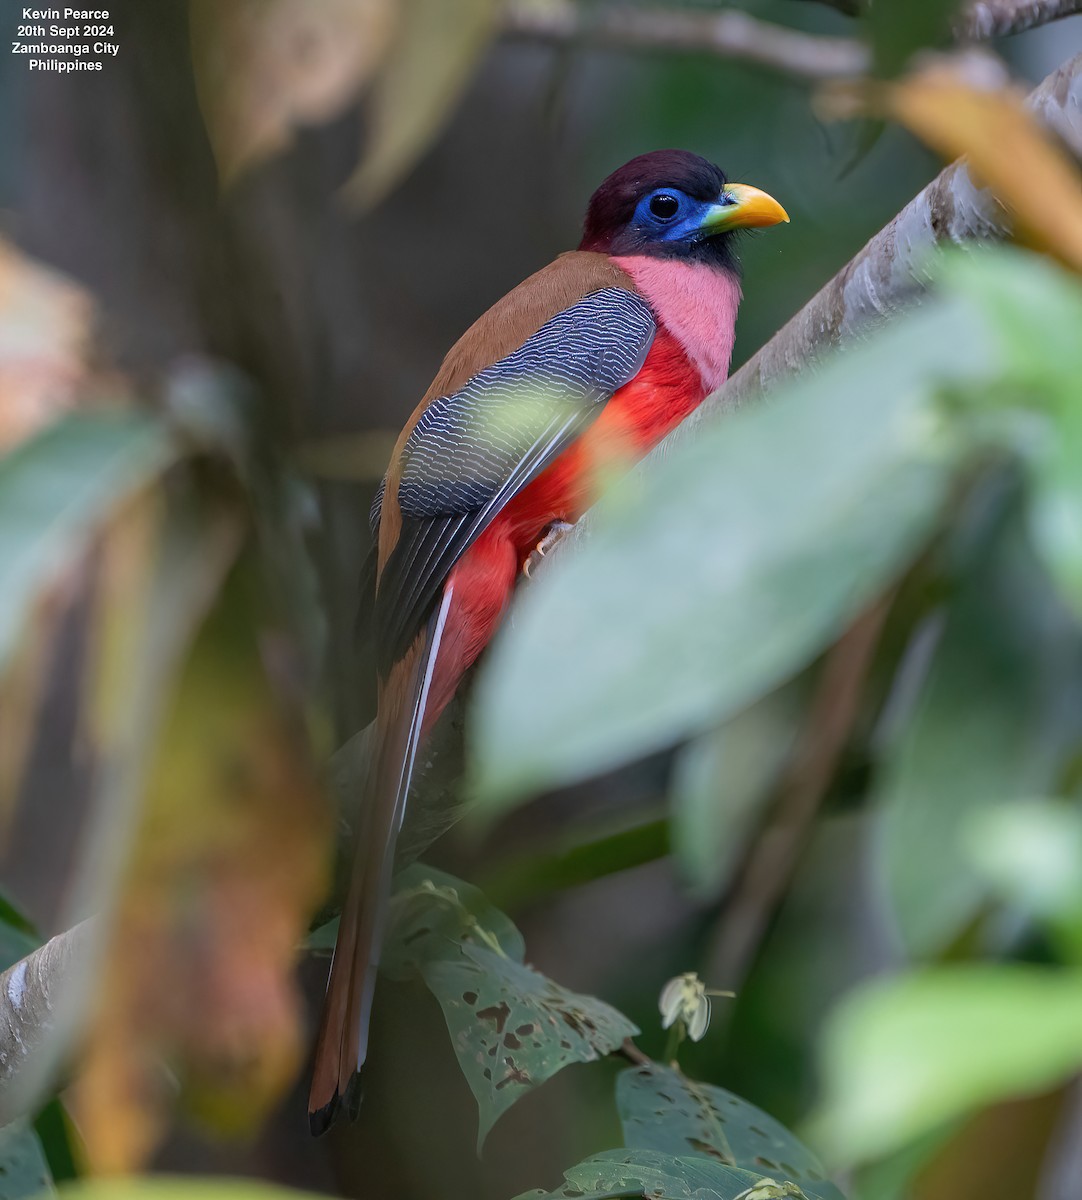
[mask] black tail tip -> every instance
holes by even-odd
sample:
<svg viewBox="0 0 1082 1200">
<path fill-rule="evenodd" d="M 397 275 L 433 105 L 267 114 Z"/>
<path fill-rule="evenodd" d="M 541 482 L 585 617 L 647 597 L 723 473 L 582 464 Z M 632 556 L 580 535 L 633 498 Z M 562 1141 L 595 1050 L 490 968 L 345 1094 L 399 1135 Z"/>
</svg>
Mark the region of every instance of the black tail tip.
<svg viewBox="0 0 1082 1200">
<path fill-rule="evenodd" d="M 309 1110 L 309 1123 L 312 1136 L 319 1137 L 326 1133 L 336 1122 L 341 1115 L 351 1121 L 356 1120 L 363 1100 L 363 1089 L 359 1072 L 351 1076 L 344 1093 L 336 1091 L 330 1100 L 320 1108 Z"/>
<path fill-rule="evenodd" d="M 340 1102 L 339 1096 L 336 1092 L 331 1100 L 321 1108 L 309 1110 L 309 1121 L 311 1136 L 320 1137 L 332 1127 L 335 1122 Z"/>
</svg>

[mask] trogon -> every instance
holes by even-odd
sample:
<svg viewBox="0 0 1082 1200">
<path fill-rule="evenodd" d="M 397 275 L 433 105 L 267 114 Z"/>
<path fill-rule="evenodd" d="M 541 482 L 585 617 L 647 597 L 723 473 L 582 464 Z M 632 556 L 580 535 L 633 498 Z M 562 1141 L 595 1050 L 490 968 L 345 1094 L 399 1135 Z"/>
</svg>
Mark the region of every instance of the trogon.
<svg viewBox="0 0 1082 1200">
<path fill-rule="evenodd" d="M 342 1105 L 353 1110 L 357 1076 L 364 1062 L 383 922 L 399 831 L 418 747 L 501 622 L 520 572 L 595 500 L 600 481 L 646 453 L 726 379 L 741 288 L 734 234 L 789 220 L 779 202 L 752 186 L 729 183 L 720 168 L 687 151 L 665 150 L 638 156 L 608 177 L 589 200 L 581 244 L 529 278 L 482 315 L 454 346 L 398 439 L 372 512 L 376 541 L 374 621 L 379 678 L 375 742 L 353 872 L 340 924 L 318 1039 L 309 1108 L 313 1132 L 325 1131 Z"/>
</svg>

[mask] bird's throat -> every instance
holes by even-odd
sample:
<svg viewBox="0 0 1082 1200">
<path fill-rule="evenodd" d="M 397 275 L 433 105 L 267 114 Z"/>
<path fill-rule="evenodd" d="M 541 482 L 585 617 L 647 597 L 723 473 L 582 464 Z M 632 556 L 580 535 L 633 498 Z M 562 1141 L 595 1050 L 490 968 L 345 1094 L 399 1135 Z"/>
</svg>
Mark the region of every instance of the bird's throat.
<svg viewBox="0 0 1082 1200">
<path fill-rule="evenodd" d="M 734 344 L 736 315 L 741 297 L 740 282 L 732 273 L 707 264 L 641 255 L 614 257 L 614 262 L 632 278 L 637 288 L 647 299 L 656 315 L 673 336 L 700 373 L 706 393 L 713 392 L 727 377 Z"/>
</svg>

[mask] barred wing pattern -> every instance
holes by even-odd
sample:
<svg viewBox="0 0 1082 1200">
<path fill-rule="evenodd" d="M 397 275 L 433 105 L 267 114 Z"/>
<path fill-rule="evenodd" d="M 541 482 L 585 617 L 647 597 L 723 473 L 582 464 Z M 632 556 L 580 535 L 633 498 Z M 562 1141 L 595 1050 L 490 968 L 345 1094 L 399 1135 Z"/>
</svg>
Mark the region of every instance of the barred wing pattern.
<svg viewBox="0 0 1082 1200">
<path fill-rule="evenodd" d="M 406 651 L 422 625 L 449 570 L 506 503 L 559 456 L 599 414 L 607 400 L 641 369 L 657 329 L 653 315 L 644 298 L 621 287 L 597 290 L 551 318 L 516 351 L 472 377 L 457 393 L 436 398 L 423 412 L 403 447 L 401 476 L 397 496 L 403 519 L 401 535 L 381 574 L 376 605 L 381 670 L 386 670 Z"/>
</svg>

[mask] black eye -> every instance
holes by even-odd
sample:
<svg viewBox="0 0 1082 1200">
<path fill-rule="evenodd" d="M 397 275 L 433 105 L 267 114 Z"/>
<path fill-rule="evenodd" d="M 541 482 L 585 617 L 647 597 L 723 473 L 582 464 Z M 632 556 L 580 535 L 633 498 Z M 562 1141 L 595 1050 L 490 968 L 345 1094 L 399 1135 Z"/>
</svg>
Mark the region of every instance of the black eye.
<svg viewBox="0 0 1082 1200">
<path fill-rule="evenodd" d="M 679 202 L 676 197 L 668 194 L 660 194 L 653 197 L 649 203 L 649 209 L 652 215 L 662 220 L 670 220 L 676 215 L 679 209 Z"/>
</svg>

